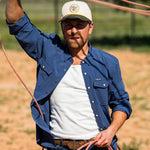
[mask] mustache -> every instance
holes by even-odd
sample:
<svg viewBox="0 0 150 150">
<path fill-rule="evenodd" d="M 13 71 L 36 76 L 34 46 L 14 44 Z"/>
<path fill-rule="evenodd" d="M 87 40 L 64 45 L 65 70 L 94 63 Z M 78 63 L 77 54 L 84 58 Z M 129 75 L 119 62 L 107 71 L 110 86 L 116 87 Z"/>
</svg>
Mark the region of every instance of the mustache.
<svg viewBox="0 0 150 150">
<path fill-rule="evenodd" d="M 86 42 L 86 40 L 85 42 L 83 36 L 79 33 L 74 33 L 76 34 L 72 33 L 69 37 L 70 39 L 73 38 L 80 38 L 81 39 L 81 43 L 85 43 L 83 45 L 79 43 L 78 40 L 75 40 L 76 44 L 80 47 L 84 56 L 88 56 L 87 55 L 83 47 L 83 46 Z M 77 57 L 82 60 L 78 55 Z"/>
</svg>

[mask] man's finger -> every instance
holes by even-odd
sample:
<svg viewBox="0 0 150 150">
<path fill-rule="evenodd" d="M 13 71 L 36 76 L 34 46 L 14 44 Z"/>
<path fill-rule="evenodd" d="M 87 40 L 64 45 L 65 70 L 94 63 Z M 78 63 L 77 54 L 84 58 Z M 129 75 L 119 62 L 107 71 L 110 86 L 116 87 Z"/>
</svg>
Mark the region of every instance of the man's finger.
<svg viewBox="0 0 150 150">
<path fill-rule="evenodd" d="M 98 147 L 101 147 L 105 145 L 105 143 L 104 145 L 105 139 L 104 138 L 100 138 L 96 140 L 98 141 L 94 144 Z"/>
<path fill-rule="evenodd" d="M 101 132 L 99 133 L 98 134 L 95 138 L 95 140 L 99 140 L 100 139 L 102 135 Z"/>
</svg>

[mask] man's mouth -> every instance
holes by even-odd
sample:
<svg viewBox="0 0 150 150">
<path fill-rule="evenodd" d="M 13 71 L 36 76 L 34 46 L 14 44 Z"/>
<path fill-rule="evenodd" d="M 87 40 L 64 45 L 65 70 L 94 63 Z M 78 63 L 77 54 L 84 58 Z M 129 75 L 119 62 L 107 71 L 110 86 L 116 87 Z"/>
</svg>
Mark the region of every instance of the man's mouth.
<svg viewBox="0 0 150 150">
<path fill-rule="evenodd" d="M 80 38 L 78 37 L 72 37 L 69 39 L 74 40 L 78 40 Z"/>
</svg>

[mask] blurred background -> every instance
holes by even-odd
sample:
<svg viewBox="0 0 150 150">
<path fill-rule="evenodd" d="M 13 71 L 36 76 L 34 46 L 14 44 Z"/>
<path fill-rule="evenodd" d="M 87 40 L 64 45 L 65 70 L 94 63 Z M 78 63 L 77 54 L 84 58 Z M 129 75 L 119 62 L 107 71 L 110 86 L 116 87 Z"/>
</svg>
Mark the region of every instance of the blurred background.
<svg viewBox="0 0 150 150">
<path fill-rule="evenodd" d="M 90 41 L 93 46 L 108 52 L 114 55 L 119 59 L 122 75 L 126 89 L 129 93 L 133 111 L 131 117 L 119 131 L 117 135 L 119 140 L 118 142 L 122 150 L 150 150 L 150 17 L 140 15 L 122 11 L 88 2 L 89 5 L 93 13 L 93 20 L 95 24 L 93 33 L 90 37 Z M 30 96 L 12 71 L 6 60 L 0 46 L 0 148 L 7 150 L 41 150 L 41 148 L 36 144 L 35 125 L 31 115 L 30 104 L 31 97 Z M 10 35 L 6 22 L 5 14 L 6 0 L 2 0 L 0 4 L 0 36 L 9 57 L 18 72 L 31 91 L 33 92 L 36 82 L 36 62 L 27 56 L 17 42 L 14 36 Z M 24 10 L 34 25 L 42 31 L 48 34 L 53 33 L 57 33 L 63 39 L 60 26 L 58 22 L 60 15 L 62 5 L 68 0 L 22 0 L 22 5 Z M 106 1 L 129 7 L 144 9 L 147 9 L 137 6 L 135 6 L 124 3 L 119 0 L 108 0 Z M 135 2 L 141 3 L 146 5 L 150 5 L 150 0 L 136 0 Z"/>
<path fill-rule="evenodd" d="M 92 3 L 88 3 L 93 13 L 93 19 L 95 23 L 95 27 L 90 39 L 91 43 L 95 46 L 97 46 L 103 49 L 129 49 L 137 51 L 149 51 L 150 42 L 150 17 L 140 15 L 113 9 L 108 7 L 99 5 Z M 61 7 L 66 0 L 22 0 L 22 3 L 24 10 L 30 18 L 32 23 L 37 26 L 40 30 L 48 34 L 53 33 L 57 33 L 62 36 L 60 27 L 58 21 L 61 11 Z M 11 49 L 15 48 L 20 49 L 20 46 L 16 45 L 14 38 L 8 34 L 8 29 L 5 20 L 5 6 L 6 0 L 2 0 L 0 7 L 0 35 L 4 43 L 6 48 Z M 119 0 L 105 0 L 111 2 L 112 2 L 117 4 L 135 8 L 146 9 L 142 7 L 136 6 L 122 2 Z M 150 5 L 150 1 L 146 0 L 137 0 L 135 1 L 143 4 Z M 8 43 L 10 44 L 5 44 Z"/>
</svg>

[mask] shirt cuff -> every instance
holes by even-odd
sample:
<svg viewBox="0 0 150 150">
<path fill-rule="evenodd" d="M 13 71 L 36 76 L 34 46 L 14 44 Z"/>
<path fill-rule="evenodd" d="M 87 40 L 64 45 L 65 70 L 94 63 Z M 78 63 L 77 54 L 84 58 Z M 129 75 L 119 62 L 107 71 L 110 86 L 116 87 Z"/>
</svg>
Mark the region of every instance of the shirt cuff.
<svg viewBox="0 0 150 150">
<path fill-rule="evenodd" d="M 7 26 L 8 24 L 10 34 L 14 35 L 18 33 L 17 32 L 27 23 L 31 21 L 29 19 L 26 14 L 25 12 L 24 15 L 17 23 L 13 24 L 7 22 L 7 21 L 6 19 Z"/>
</svg>

